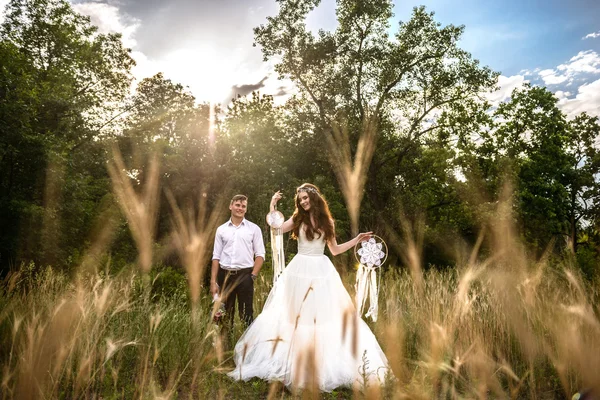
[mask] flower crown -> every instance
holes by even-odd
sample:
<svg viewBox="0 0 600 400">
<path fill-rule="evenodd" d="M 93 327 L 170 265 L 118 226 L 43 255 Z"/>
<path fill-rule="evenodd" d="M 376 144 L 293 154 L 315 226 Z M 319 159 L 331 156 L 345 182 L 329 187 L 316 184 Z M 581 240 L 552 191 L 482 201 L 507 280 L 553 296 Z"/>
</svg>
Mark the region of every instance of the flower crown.
<svg viewBox="0 0 600 400">
<path fill-rule="evenodd" d="M 297 192 L 311 192 L 320 195 L 319 191 L 316 189 L 312 187 L 299 187 L 297 190 Z"/>
</svg>

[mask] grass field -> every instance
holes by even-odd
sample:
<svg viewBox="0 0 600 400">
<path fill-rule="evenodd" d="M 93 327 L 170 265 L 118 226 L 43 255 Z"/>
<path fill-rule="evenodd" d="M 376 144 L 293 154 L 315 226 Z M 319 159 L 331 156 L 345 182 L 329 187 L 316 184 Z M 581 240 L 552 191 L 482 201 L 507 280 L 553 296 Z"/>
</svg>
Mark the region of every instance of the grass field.
<svg viewBox="0 0 600 400">
<path fill-rule="evenodd" d="M 597 313 L 598 285 L 581 279 L 567 261 L 528 261 L 518 245 L 510 240 L 500 240 L 496 253 L 481 261 L 474 253 L 465 255 L 463 264 L 448 270 L 388 267 L 383 271 L 380 298 L 380 317 L 376 323 L 369 322 L 388 357 L 396 379 L 381 388 L 341 388 L 331 393 L 295 392 L 264 381 L 234 382 L 223 374 L 232 368 L 231 352 L 219 344 L 218 326 L 211 322 L 213 307 L 206 288 L 200 288 L 197 302 L 192 302 L 187 280 L 179 273 L 165 267 L 143 275 L 135 266 L 113 275 L 102 272 L 80 272 L 72 278 L 52 269 L 25 265 L 5 278 L 0 287 L 0 360 L 2 371 L 2 397 L 6 399 L 48 398 L 178 398 L 422 398 L 530 398 L 534 399 L 569 398 L 580 389 L 600 389 L 600 324 Z M 255 294 L 256 309 L 260 310 L 271 288 L 268 265 L 257 282 Z M 341 272 L 352 294 L 353 273 Z M 242 329 L 238 321 L 233 333 L 233 341 L 242 334 Z"/>
</svg>

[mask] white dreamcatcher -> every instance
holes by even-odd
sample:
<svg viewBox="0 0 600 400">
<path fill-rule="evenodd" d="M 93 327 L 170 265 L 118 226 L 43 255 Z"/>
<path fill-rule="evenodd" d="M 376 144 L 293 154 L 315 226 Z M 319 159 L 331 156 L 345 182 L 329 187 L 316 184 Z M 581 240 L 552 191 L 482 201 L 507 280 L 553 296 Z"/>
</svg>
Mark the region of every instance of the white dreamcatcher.
<svg viewBox="0 0 600 400">
<path fill-rule="evenodd" d="M 386 243 L 377 235 L 372 235 L 369 239 L 357 243 L 355 247 L 355 256 L 359 264 L 356 277 L 355 289 L 356 293 L 356 304 L 358 313 L 361 317 L 368 297 L 369 301 L 369 307 L 365 317 L 371 317 L 373 321 L 376 321 L 378 316 L 378 298 L 379 286 L 378 282 L 377 271 L 383 264 L 386 260 L 388 251 Z"/>
</svg>

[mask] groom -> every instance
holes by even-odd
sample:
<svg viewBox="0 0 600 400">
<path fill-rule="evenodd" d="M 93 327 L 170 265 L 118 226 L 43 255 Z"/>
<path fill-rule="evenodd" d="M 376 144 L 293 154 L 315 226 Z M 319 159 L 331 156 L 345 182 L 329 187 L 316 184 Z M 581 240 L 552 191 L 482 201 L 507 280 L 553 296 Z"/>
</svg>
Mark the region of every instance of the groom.
<svg viewBox="0 0 600 400">
<path fill-rule="evenodd" d="M 234 310 L 237 298 L 239 317 L 248 326 L 253 320 L 253 286 L 264 261 L 265 249 L 261 229 L 255 224 L 244 218 L 247 210 L 247 197 L 243 195 L 237 195 L 232 198 L 229 208 L 231 215 L 230 220 L 217 228 L 214 245 L 211 273 L 211 282 L 210 286 L 213 296 L 218 293 L 225 305 L 225 310 L 231 326 L 233 322 Z"/>
</svg>

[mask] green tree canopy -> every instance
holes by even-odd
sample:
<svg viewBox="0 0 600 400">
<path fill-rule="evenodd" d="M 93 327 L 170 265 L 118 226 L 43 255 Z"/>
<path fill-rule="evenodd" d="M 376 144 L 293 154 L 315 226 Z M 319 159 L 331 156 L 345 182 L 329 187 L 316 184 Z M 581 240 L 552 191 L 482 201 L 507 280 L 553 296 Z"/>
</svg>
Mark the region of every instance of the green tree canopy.
<svg viewBox="0 0 600 400">
<path fill-rule="evenodd" d="M 99 160 L 91 154 L 100 154 L 95 148 L 100 129 L 111 117 L 128 93 L 131 81 L 130 70 L 134 63 L 117 34 L 99 34 L 88 18 L 75 13 L 66 0 L 13 0 L 6 5 L 4 22 L 0 28 L 0 48 L 3 66 L 0 73 L 0 115 L 4 115 L 0 138 L 0 185 L 1 226 L 7 226 L 0 235 L 0 256 L 4 265 L 11 263 L 19 251 L 22 257 L 44 258 L 51 263 L 67 263 L 67 256 L 57 249 L 69 247 L 89 225 L 91 208 L 81 206 L 101 194 L 86 186 L 92 182 Z M 64 196 L 64 189 L 77 187 Z M 61 229 L 62 220 L 70 229 Z M 88 152 L 88 156 L 78 157 L 82 152 Z M 83 212 L 73 214 L 74 209 Z"/>
</svg>

